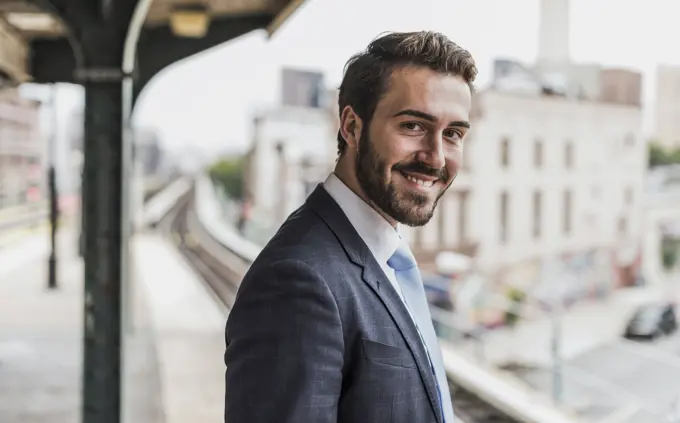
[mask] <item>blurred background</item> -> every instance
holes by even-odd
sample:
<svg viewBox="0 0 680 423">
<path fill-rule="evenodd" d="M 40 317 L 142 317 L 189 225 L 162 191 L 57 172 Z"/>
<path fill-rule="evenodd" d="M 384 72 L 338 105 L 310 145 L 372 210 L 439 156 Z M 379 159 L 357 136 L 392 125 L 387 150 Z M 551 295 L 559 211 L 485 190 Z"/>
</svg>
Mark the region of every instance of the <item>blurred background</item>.
<svg viewBox="0 0 680 423">
<path fill-rule="evenodd" d="M 680 48 L 679 4 L 666 0 L 446 0 L 396 1 L 380 0 L 177 0 L 105 0 L 86 7 L 75 0 L 1 0 L 0 11 L 0 422 L 146 422 L 223 421 L 223 326 L 242 275 L 267 240 L 336 165 L 338 124 L 337 92 L 346 60 L 383 31 L 441 31 L 473 54 L 479 69 L 471 130 L 465 141 L 464 169 L 439 204 L 433 219 L 423 228 L 403 228 L 421 267 L 451 382 L 455 409 L 462 422 L 680 422 L 680 336 L 677 331 L 676 303 L 680 296 Z"/>
</svg>

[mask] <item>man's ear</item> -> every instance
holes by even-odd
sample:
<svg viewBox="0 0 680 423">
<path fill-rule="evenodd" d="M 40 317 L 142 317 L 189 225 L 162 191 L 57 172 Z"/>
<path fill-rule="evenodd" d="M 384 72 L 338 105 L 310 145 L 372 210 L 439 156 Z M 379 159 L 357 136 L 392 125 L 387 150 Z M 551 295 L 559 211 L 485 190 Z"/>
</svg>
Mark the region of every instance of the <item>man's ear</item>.
<svg viewBox="0 0 680 423">
<path fill-rule="evenodd" d="M 349 148 L 357 149 L 360 139 L 360 135 L 362 131 L 362 119 L 356 114 L 351 106 L 347 106 L 342 110 L 340 125 L 340 132 L 342 136 L 347 143 Z"/>
</svg>

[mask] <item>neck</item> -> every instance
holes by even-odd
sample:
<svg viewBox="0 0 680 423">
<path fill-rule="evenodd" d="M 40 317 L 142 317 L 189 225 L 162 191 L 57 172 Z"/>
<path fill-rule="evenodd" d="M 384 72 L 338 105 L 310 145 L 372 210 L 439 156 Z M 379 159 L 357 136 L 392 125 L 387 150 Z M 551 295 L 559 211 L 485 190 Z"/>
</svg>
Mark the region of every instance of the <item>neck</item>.
<svg viewBox="0 0 680 423">
<path fill-rule="evenodd" d="M 334 174 L 353 192 L 372 208 L 394 228 L 396 229 L 398 222 L 383 212 L 366 194 L 358 180 L 356 169 L 356 164 L 347 159 L 348 152 L 345 152 L 339 159 L 334 170 Z"/>
</svg>

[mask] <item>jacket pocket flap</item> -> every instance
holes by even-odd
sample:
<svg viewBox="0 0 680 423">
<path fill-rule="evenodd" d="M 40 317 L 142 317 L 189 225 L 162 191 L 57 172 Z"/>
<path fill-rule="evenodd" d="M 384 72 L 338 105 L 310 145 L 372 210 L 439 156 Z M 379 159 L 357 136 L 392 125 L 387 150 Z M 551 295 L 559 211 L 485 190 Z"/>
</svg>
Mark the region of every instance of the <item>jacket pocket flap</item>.
<svg viewBox="0 0 680 423">
<path fill-rule="evenodd" d="M 408 368 L 412 368 L 416 366 L 413 358 L 409 349 L 401 348 L 364 338 L 362 338 L 362 351 L 365 358 L 371 361 L 383 364 Z"/>
</svg>

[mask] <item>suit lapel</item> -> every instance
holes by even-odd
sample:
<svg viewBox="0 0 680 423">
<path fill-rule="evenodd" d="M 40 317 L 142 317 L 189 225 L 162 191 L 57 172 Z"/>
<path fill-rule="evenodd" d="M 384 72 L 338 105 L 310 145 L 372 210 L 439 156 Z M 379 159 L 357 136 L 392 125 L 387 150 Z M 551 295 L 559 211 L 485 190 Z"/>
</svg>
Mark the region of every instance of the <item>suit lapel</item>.
<svg viewBox="0 0 680 423">
<path fill-rule="evenodd" d="M 320 183 L 307 199 L 307 204 L 326 224 L 335 234 L 352 262 L 363 268 L 362 275 L 363 280 L 381 300 L 399 329 L 414 357 L 424 385 L 438 421 L 441 422 L 442 416 L 439 398 L 435 380 L 426 352 L 415 325 L 403 302 L 397 293 L 370 251 L 335 201 L 325 190 Z"/>
</svg>

